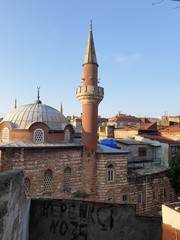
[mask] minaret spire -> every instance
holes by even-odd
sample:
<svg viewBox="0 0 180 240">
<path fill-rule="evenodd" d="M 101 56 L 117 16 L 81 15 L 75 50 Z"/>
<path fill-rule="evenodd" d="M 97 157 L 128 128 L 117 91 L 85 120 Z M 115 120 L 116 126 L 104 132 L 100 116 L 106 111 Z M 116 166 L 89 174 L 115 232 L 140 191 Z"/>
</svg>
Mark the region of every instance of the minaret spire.
<svg viewBox="0 0 180 240">
<path fill-rule="evenodd" d="M 96 55 L 94 43 L 92 29 L 92 21 L 91 19 L 90 26 L 90 30 L 88 38 L 88 42 L 87 43 L 85 55 L 84 60 L 84 64 L 88 63 L 92 63 L 97 64 L 97 60 Z"/>
<path fill-rule="evenodd" d="M 61 101 L 60 111 L 63 115 L 63 108 L 62 103 Z"/>
<path fill-rule="evenodd" d="M 18 108 L 17 107 L 17 99 L 15 97 L 15 102 L 14 109 Z"/>
</svg>

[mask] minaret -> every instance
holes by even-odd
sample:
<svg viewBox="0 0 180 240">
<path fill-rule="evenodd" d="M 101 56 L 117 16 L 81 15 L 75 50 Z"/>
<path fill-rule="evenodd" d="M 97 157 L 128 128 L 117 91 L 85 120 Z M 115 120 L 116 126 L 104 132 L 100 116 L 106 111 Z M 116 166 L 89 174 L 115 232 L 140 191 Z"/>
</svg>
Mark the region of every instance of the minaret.
<svg viewBox="0 0 180 240">
<path fill-rule="evenodd" d="M 60 111 L 63 115 L 63 110 L 62 101 L 60 107 Z"/>
<path fill-rule="evenodd" d="M 14 109 L 18 108 L 17 107 L 17 99 L 15 97 L 15 102 Z"/>
<path fill-rule="evenodd" d="M 82 105 L 82 142 L 87 150 L 91 150 L 92 152 L 96 152 L 97 148 L 97 139 L 98 117 L 98 106 L 101 101 L 102 101 L 104 94 L 104 90 L 103 88 L 98 86 L 98 66 L 95 49 L 94 44 L 92 29 L 92 22 L 90 25 L 90 31 L 89 33 L 84 62 L 82 66 L 83 70 L 82 85 L 76 89 L 76 94 L 78 99 Z"/>
</svg>

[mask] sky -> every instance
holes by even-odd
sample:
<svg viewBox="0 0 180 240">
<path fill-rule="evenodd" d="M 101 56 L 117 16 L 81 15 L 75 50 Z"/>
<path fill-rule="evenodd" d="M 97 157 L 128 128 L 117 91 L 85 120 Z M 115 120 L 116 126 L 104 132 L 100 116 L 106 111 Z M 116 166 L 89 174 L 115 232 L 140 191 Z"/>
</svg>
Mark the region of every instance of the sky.
<svg viewBox="0 0 180 240">
<path fill-rule="evenodd" d="M 154 117 L 166 115 L 175 116 L 180 115 L 180 33 L 179 29 L 180 23 L 180 3 L 169 0 L 165 0 L 160 4 L 152 4 L 159 1 L 147 0 L 61 0 L 0 0 L 0 82 L 1 86 L 0 97 L 0 117 L 13 110 L 15 99 L 17 99 L 17 106 L 33 103 L 37 98 L 37 87 L 40 86 L 40 98 L 42 103 L 53 107 L 59 110 L 62 102 L 64 116 L 81 116 L 81 106 L 76 97 L 76 88 L 81 85 L 82 68 L 91 20 L 97 59 L 99 66 L 98 70 L 100 81 L 99 86 L 103 87 L 105 92 L 103 101 L 99 104 L 99 115 L 103 117 L 112 117 L 120 112 L 138 117 Z"/>
</svg>

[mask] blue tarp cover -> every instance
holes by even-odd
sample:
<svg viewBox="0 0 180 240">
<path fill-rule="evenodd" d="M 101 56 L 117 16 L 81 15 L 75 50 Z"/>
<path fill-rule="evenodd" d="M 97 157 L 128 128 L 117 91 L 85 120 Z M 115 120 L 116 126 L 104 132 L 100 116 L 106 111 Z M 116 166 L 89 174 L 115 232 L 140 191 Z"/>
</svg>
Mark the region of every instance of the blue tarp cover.
<svg viewBox="0 0 180 240">
<path fill-rule="evenodd" d="M 117 144 L 115 140 L 111 139 L 105 139 L 101 141 L 100 144 L 108 146 L 113 148 L 117 148 Z"/>
</svg>

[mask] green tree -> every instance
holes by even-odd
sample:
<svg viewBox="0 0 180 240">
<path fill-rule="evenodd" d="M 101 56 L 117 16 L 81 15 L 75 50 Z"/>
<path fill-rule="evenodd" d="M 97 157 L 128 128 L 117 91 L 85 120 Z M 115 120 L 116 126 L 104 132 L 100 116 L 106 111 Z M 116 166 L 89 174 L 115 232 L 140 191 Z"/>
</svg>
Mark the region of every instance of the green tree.
<svg viewBox="0 0 180 240">
<path fill-rule="evenodd" d="M 167 175 L 170 179 L 171 184 L 174 189 L 178 195 L 179 193 L 180 195 L 180 155 L 178 155 L 173 157 L 170 163 L 170 167 L 167 173 Z"/>
</svg>

